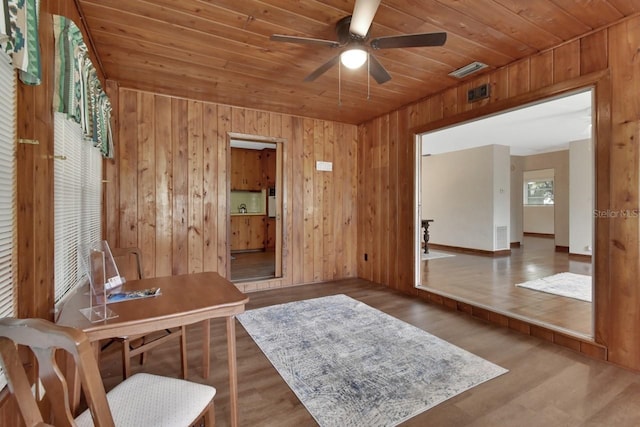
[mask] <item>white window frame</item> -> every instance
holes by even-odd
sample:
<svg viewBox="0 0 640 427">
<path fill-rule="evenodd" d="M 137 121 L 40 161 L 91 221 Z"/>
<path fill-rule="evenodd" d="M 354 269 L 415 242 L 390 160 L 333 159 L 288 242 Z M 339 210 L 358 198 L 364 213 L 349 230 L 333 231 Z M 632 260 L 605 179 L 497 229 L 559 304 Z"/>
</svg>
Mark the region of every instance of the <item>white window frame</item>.
<svg viewBox="0 0 640 427">
<path fill-rule="evenodd" d="M 17 118 L 16 107 L 16 72 L 7 54 L 0 51 L 0 114 L 0 318 L 15 316 L 17 310 L 16 291 L 17 272 L 16 255 L 16 160 L 16 122 Z M 6 386 L 6 380 L 0 368 L 0 391 Z"/>
<path fill-rule="evenodd" d="M 85 141 L 82 135 L 81 125 L 67 118 L 65 114 L 56 112 L 54 116 L 54 240 L 55 244 L 54 259 L 54 300 L 57 306 L 61 304 L 70 291 L 87 280 L 86 272 L 78 254 L 78 248 L 82 245 L 100 241 L 102 233 L 101 227 L 102 201 L 102 158 L 100 150 L 89 141 Z"/>
</svg>

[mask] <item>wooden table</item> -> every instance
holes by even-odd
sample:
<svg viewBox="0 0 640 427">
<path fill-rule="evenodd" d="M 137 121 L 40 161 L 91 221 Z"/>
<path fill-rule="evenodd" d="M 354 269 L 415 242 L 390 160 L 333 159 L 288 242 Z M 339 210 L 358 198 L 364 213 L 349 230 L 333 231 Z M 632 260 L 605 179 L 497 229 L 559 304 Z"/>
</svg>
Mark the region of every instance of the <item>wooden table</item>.
<svg viewBox="0 0 640 427">
<path fill-rule="evenodd" d="M 201 322 L 203 331 L 203 377 L 208 378 L 210 371 L 210 318 L 226 318 L 230 391 L 231 426 L 238 426 L 237 378 L 235 324 L 235 316 L 244 312 L 248 297 L 238 290 L 236 286 L 216 273 L 199 273 L 144 279 L 126 282 L 124 290 L 135 290 L 151 288 L 160 288 L 162 292 L 159 296 L 108 304 L 109 308 L 118 314 L 118 317 L 94 323 L 90 322 L 78 309 L 90 306 L 86 287 L 78 289 L 65 304 L 56 323 L 81 329 L 86 333 L 98 353 L 100 340 L 124 336 L 146 334 L 157 331 Z M 71 381 L 73 408 L 77 408 L 80 396 L 80 387 L 77 378 Z"/>
</svg>

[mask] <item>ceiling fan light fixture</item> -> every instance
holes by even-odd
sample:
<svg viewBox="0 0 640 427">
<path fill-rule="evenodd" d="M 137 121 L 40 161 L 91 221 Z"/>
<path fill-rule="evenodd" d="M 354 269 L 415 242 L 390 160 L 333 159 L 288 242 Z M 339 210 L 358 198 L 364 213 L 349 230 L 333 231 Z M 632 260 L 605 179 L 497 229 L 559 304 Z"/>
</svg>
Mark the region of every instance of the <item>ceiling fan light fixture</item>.
<svg viewBox="0 0 640 427">
<path fill-rule="evenodd" d="M 341 53 L 340 58 L 342 64 L 346 67 L 350 69 L 356 69 L 362 66 L 366 62 L 367 58 L 367 52 L 360 48 L 352 48 Z"/>
</svg>

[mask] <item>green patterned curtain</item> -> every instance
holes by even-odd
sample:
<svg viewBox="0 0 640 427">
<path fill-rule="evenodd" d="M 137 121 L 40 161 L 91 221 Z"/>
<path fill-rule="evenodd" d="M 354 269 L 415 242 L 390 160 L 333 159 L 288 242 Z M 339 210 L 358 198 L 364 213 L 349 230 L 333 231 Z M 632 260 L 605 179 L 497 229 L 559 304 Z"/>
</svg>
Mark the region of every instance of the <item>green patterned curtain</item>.
<svg viewBox="0 0 640 427">
<path fill-rule="evenodd" d="M 101 85 L 99 78 L 90 58 L 80 30 L 71 20 L 61 16 L 54 16 L 55 60 L 54 111 L 65 113 L 69 119 L 73 120 L 80 124 L 86 139 L 90 140 L 100 148 L 104 157 L 112 157 L 113 153 L 112 136 L 110 123 L 111 113 L 111 104 Z"/>
<path fill-rule="evenodd" d="M 5 50 L 4 44 L 9 41 L 12 33 L 11 32 L 10 18 L 9 13 L 8 0 L 0 0 L 0 44 L 2 44 L 0 50 Z"/>
<path fill-rule="evenodd" d="M 33 85 L 39 84 L 41 78 L 38 29 L 39 0 L 0 0 L 2 4 L 0 8 L 0 38 L 1 48 L 10 55 L 14 67 L 18 69 L 21 81 L 26 84 Z"/>
</svg>

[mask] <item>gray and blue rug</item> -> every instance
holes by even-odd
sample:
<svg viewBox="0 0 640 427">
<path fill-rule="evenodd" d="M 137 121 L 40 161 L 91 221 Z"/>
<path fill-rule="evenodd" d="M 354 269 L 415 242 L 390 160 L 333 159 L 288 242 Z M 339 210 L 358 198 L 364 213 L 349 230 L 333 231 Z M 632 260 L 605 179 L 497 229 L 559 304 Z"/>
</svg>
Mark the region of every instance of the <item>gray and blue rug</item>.
<svg viewBox="0 0 640 427">
<path fill-rule="evenodd" d="M 394 426 L 456 395 L 506 372 L 507 370 L 406 323 L 345 295 L 335 295 L 250 310 L 238 316 L 239 320 L 280 374 L 319 424 L 324 427 L 375 426 Z"/>
</svg>

